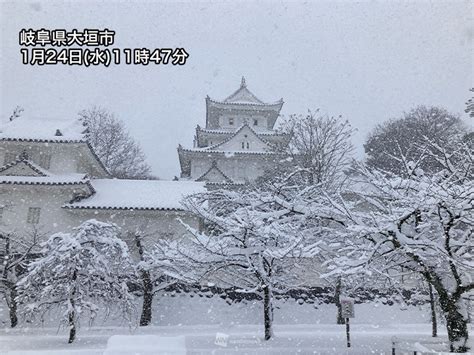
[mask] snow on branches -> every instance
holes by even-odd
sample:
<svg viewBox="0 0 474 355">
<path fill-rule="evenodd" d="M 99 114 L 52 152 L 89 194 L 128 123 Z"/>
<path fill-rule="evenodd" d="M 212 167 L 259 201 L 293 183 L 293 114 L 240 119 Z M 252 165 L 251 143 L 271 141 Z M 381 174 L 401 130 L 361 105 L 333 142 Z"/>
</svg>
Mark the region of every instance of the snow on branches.
<svg viewBox="0 0 474 355">
<path fill-rule="evenodd" d="M 23 307 L 22 311 L 25 316 L 32 316 L 38 314 L 42 317 L 50 311 L 60 309 L 62 313 L 61 322 L 70 328 L 69 343 L 74 341 L 79 318 L 87 315 L 92 323 L 100 309 L 109 310 L 110 305 L 119 305 L 125 315 L 130 319 L 130 314 L 133 308 L 132 299 L 126 283 L 133 269 L 127 246 L 119 237 L 119 228 L 114 225 L 92 220 L 88 220 L 75 229 L 72 233 L 58 233 L 51 236 L 43 245 L 41 256 L 29 265 L 27 275 L 18 282 L 19 300 Z"/>
<path fill-rule="evenodd" d="M 447 159 L 446 168 L 436 174 L 426 175 L 419 169 L 413 169 L 408 177 L 403 178 L 358 166 L 349 186 L 338 197 L 320 193 L 320 200 L 311 200 L 303 210 L 332 221 L 337 221 L 334 231 L 326 241 L 325 249 L 337 244 L 336 255 L 326 265 L 330 270 L 327 275 L 351 275 L 363 272 L 390 279 L 395 284 L 399 284 L 401 275 L 407 272 L 420 274 L 437 292 L 442 310 L 445 314 L 452 351 L 462 351 L 466 350 L 467 332 L 466 321 L 461 297 L 474 289 L 473 273 L 474 267 L 474 183 L 468 156 L 461 157 L 451 154 Z"/>
<path fill-rule="evenodd" d="M 263 191 L 244 189 L 239 191 L 219 190 L 190 196 L 183 201 L 185 207 L 203 220 L 206 228 L 200 231 L 186 225 L 189 235 L 179 240 L 160 243 L 149 257 L 150 262 L 158 266 L 168 275 L 189 282 L 211 282 L 223 287 L 234 287 L 240 292 L 259 293 L 263 295 L 264 308 L 265 339 L 272 337 L 272 300 L 274 291 L 282 292 L 290 288 L 305 285 L 307 280 L 303 279 L 304 271 L 308 271 L 305 267 L 305 259 L 313 257 L 318 246 L 308 246 L 302 228 L 302 216 L 284 210 L 276 204 L 262 200 Z"/>
<path fill-rule="evenodd" d="M 0 294 L 2 294 L 9 311 L 10 325 L 13 329 L 18 323 L 18 319 L 17 314 L 18 304 L 16 299 L 18 294 L 17 287 L 18 280 L 24 272 L 30 260 L 34 257 L 36 249 L 39 244 L 39 239 L 41 235 L 34 227 L 30 234 L 29 232 L 28 238 L 23 238 L 10 232 L 6 232 L 0 229 L 0 253 L 2 262 L 0 265 Z"/>
<path fill-rule="evenodd" d="M 395 174 L 355 164 L 348 173 L 350 178 L 338 189 L 329 189 L 323 184 L 305 184 L 283 177 L 267 185 L 274 187 L 274 195 L 259 197 L 267 203 L 272 202 L 278 206 L 279 215 L 305 215 L 301 232 L 307 234 L 307 245 L 317 245 L 326 271 L 323 276 L 334 280 L 340 277 L 353 279 L 370 276 L 370 280 L 379 279 L 387 281 L 393 287 L 414 287 L 414 285 L 402 285 L 403 276 L 408 275 L 414 280 L 421 276 L 436 292 L 445 317 L 452 351 L 466 351 L 468 334 L 462 297 L 474 290 L 473 272 L 474 268 L 474 183 L 473 146 L 470 141 L 460 143 L 453 149 L 440 146 L 425 137 L 425 154 L 430 154 L 438 163 L 439 168 L 435 173 L 423 171 L 417 162 L 405 161 L 406 172 Z M 312 244 L 309 236 L 315 237 Z"/>
<path fill-rule="evenodd" d="M 337 117 L 331 117 L 319 114 L 319 110 L 309 111 L 306 115 L 292 115 L 282 122 L 280 130 L 292 137 L 289 143 L 282 151 L 288 156 L 275 169 L 289 173 L 286 177 L 301 184 L 321 184 L 328 188 L 335 188 L 341 184 L 344 176 L 343 171 L 349 167 L 353 150 L 351 142 L 351 137 L 356 131 L 347 120 L 343 120 L 341 116 Z M 265 174 L 273 179 L 276 171 L 270 171 Z"/>
</svg>

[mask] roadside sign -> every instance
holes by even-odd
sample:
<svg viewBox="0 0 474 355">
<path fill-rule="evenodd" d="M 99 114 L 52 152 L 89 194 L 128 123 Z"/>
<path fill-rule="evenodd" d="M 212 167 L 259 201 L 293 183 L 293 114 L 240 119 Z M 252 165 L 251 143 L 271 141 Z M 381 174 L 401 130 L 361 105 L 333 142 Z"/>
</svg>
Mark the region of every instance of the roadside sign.
<svg viewBox="0 0 474 355">
<path fill-rule="evenodd" d="M 354 300 L 350 298 L 342 298 L 340 299 L 342 311 L 342 317 L 345 318 L 353 318 L 355 317 L 354 308 Z"/>
<path fill-rule="evenodd" d="M 349 319 L 355 317 L 354 308 L 354 300 L 350 298 L 342 298 L 341 296 L 340 301 L 342 312 L 342 317 L 345 318 L 346 332 L 347 343 L 347 347 L 351 347 L 350 332 L 350 326 Z"/>
</svg>

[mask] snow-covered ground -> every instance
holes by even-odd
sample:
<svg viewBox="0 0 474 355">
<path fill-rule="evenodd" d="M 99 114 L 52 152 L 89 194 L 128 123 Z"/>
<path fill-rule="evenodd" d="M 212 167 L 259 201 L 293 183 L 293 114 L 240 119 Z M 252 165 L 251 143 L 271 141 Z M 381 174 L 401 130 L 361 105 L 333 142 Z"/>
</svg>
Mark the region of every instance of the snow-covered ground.
<svg viewBox="0 0 474 355">
<path fill-rule="evenodd" d="M 346 348 L 345 330 L 344 326 L 321 324 L 311 325 L 275 325 L 275 338 L 267 343 L 261 340 L 261 327 L 253 325 L 242 325 L 224 329 L 218 325 L 208 326 L 155 326 L 137 329 L 130 331 L 136 335 L 151 334 L 163 336 L 185 336 L 186 349 L 188 354 L 208 354 L 212 352 L 216 354 L 298 354 L 387 354 L 391 353 L 391 337 L 395 335 L 403 339 L 413 342 L 431 342 L 429 325 L 423 324 L 389 325 L 380 326 L 364 324 L 351 327 L 352 345 L 351 349 Z M 94 327 L 81 330 L 76 342 L 71 345 L 67 344 L 67 335 L 64 331 L 58 333 L 56 328 L 28 329 L 17 330 L 10 332 L 1 331 L 1 346 L 5 349 L 7 354 L 102 354 L 106 347 L 107 340 L 110 336 L 120 334 L 127 335 L 131 334 L 127 328 L 109 327 Z M 216 333 L 228 334 L 227 346 L 215 345 Z M 439 338 L 439 343 L 446 342 L 444 331 Z M 445 345 L 435 346 L 436 350 L 446 349 Z M 141 345 L 137 344 L 136 351 L 140 349 Z"/>
<path fill-rule="evenodd" d="M 52 319 L 48 320 L 43 327 L 37 325 L 21 326 L 11 331 L 4 323 L 0 332 L 0 354 L 53 354 L 102 354 L 106 348 L 108 339 L 113 335 L 134 335 L 137 340 L 137 351 L 142 345 L 140 335 L 177 336 L 184 336 L 187 354 L 365 354 L 391 354 L 391 338 L 396 335 L 402 341 L 426 343 L 434 342 L 430 335 L 429 311 L 427 307 L 409 307 L 402 311 L 399 306 L 378 305 L 374 303 L 356 305 L 356 318 L 351 321 L 351 334 L 352 346 L 349 350 L 346 346 L 345 326 L 334 324 L 336 306 L 323 304 L 316 307 L 308 304 L 299 305 L 294 302 L 276 302 L 275 317 L 275 339 L 263 343 L 262 311 L 260 303 L 234 304 L 229 306 L 225 301 L 215 297 L 210 299 L 197 297 L 182 296 L 162 298 L 155 303 L 153 325 L 145 328 L 128 327 L 111 318 L 90 327 L 84 321 L 79 330 L 77 341 L 72 344 L 67 344 L 67 330 L 59 329 Z M 435 341 L 440 344 L 426 346 L 438 351 L 447 349 L 447 339 L 444 325 L 440 324 L 439 330 L 440 335 Z M 215 344 L 217 333 L 228 335 L 225 346 Z M 1 319 L 6 320 L 6 313 L 3 309 Z"/>
</svg>

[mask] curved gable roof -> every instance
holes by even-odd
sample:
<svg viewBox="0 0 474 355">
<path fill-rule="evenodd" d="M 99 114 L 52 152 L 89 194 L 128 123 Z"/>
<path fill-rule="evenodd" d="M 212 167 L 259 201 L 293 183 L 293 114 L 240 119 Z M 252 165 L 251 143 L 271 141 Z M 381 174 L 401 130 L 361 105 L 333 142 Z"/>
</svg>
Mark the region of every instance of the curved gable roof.
<svg viewBox="0 0 474 355">
<path fill-rule="evenodd" d="M 236 91 L 222 101 L 214 100 L 207 96 L 206 101 L 212 104 L 217 105 L 229 105 L 233 106 L 233 105 L 245 107 L 247 109 L 251 109 L 257 107 L 261 110 L 264 109 L 271 110 L 275 110 L 280 111 L 283 104 L 283 99 L 273 103 L 266 103 L 261 100 L 247 88 L 246 82 L 244 77 L 242 77 L 241 85 Z"/>
<path fill-rule="evenodd" d="M 233 183 L 232 179 L 231 179 L 218 168 L 217 163 L 216 161 L 213 161 L 210 168 L 203 174 L 198 178 L 197 177 L 196 181 L 204 181 L 214 183 Z"/>
<path fill-rule="evenodd" d="M 228 103 L 242 103 L 261 104 L 265 104 L 261 100 L 256 97 L 247 87 L 246 84 L 245 79 L 246 78 L 242 77 L 240 88 L 238 89 L 232 94 L 225 99 L 224 98 L 223 102 Z"/>
<path fill-rule="evenodd" d="M 235 139 L 239 136 L 242 135 L 244 130 L 247 130 L 251 134 L 266 147 L 270 150 L 274 150 L 271 144 L 264 140 L 246 123 L 239 128 L 229 137 L 223 141 L 207 148 L 205 149 L 212 150 L 216 150 L 216 148 L 220 148 L 224 146 L 228 143 Z"/>
<path fill-rule="evenodd" d="M 1 167 L 0 168 L 0 175 L 21 176 L 38 176 L 45 177 L 50 175 L 48 171 L 35 164 L 27 159 L 23 158 L 19 158 Z M 14 170 L 18 170 L 15 172 Z M 21 172 L 21 174 L 18 173 Z"/>
</svg>

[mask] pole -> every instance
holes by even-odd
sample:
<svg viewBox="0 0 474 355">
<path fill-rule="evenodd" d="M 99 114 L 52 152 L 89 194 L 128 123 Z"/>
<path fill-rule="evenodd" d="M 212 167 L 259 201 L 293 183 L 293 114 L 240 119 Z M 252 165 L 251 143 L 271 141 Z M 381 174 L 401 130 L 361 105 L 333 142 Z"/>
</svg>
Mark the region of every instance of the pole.
<svg viewBox="0 0 474 355">
<path fill-rule="evenodd" d="M 346 330 L 347 342 L 347 346 L 348 348 L 351 347 L 350 338 L 350 329 L 349 318 L 346 318 Z"/>
<path fill-rule="evenodd" d="M 398 341 L 398 338 L 395 336 L 393 336 L 391 340 L 392 340 L 392 355 L 396 355 L 396 345 Z"/>
</svg>

